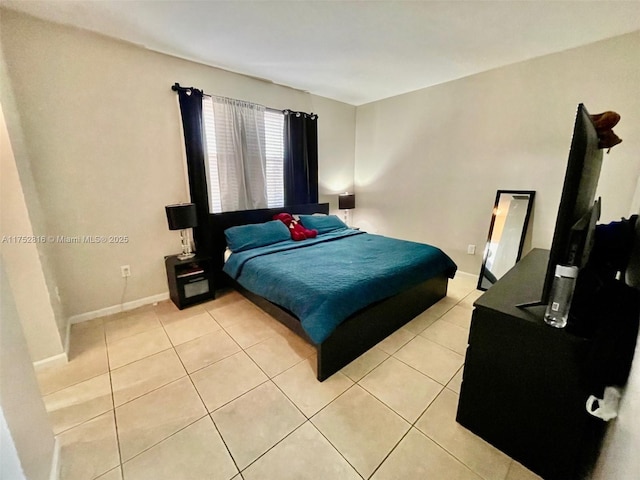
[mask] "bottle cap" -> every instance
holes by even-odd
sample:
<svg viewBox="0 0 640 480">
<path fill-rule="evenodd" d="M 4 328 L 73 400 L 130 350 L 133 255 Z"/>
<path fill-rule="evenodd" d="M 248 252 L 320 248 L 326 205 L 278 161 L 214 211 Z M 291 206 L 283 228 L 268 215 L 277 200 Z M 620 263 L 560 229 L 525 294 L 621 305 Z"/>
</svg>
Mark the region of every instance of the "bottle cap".
<svg viewBox="0 0 640 480">
<path fill-rule="evenodd" d="M 555 275 L 558 276 L 570 278 L 576 278 L 578 275 L 578 267 L 576 266 L 567 266 L 557 265 L 555 271 Z"/>
</svg>

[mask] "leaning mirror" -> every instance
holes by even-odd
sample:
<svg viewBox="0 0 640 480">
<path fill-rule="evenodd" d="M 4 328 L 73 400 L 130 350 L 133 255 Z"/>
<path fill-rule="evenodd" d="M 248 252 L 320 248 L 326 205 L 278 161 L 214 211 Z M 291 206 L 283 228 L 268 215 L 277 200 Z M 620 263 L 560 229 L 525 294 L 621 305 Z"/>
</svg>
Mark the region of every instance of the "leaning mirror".
<svg viewBox="0 0 640 480">
<path fill-rule="evenodd" d="M 484 255 L 477 288 L 481 290 L 486 290 L 490 287 L 520 260 L 535 194 L 536 191 L 498 190 L 496 197 L 490 225 L 487 243 L 484 251 Z"/>
</svg>

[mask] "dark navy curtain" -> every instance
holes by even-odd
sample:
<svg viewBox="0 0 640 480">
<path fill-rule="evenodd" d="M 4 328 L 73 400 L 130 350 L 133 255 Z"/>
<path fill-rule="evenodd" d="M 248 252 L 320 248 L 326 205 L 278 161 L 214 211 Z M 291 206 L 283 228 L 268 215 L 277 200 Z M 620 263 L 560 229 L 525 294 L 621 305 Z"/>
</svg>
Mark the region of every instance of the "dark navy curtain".
<svg viewBox="0 0 640 480">
<path fill-rule="evenodd" d="M 284 202 L 286 206 L 293 205 L 298 205 L 318 202 L 318 151 L 317 128 L 317 115 L 284 110 Z"/>
<path fill-rule="evenodd" d="M 196 250 L 205 253 L 210 242 L 206 241 L 209 222 L 209 207 L 206 175 L 202 111 L 202 103 L 203 91 L 192 88 L 185 88 L 176 83 L 172 88 L 178 95 L 184 134 L 191 202 L 196 205 L 198 223 L 198 227 L 193 229 Z"/>
</svg>

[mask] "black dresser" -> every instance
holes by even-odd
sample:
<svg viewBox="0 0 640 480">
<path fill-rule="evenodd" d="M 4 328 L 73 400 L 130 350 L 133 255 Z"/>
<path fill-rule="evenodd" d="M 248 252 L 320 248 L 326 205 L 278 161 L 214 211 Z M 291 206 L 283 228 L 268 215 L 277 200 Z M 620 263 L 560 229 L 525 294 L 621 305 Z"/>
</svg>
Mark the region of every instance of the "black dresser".
<svg viewBox="0 0 640 480">
<path fill-rule="evenodd" d="M 543 320 L 545 306 L 522 309 L 515 306 L 534 299 L 541 292 L 548 260 L 548 250 L 535 249 L 476 301 L 473 313 L 456 421 L 547 480 L 565 480 L 585 478 L 595 462 L 607 423 L 586 413 L 585 404 L 590 394 L 587 387 L 589 357 L 593 340 L 575 335 L 566 330 L 550 327 Z"/>
</svg>

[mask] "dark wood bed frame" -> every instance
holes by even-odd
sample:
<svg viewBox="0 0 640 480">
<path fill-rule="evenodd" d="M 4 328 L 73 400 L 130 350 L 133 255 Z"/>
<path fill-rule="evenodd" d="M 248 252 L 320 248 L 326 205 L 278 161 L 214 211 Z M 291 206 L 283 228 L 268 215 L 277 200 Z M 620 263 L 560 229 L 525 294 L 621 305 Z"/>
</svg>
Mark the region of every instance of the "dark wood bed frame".
<svg viewBox="0 0 640 480">
<path fill-rule="evenodd" d="M 210 240 L 208 252 L 214 259 L 216 281 L 233 287 L 259 307 L 315 346 L 317 350 L 317 379 L 322 381 L 329 377 L 441 299 L 447 295 L 448 278 L 444 275 L 433 278 L 399 294 L 371 305 L 355 313 L 337 327 L 335 331 L 322 343 L 314 344 L 308 337 L 296 316 L 289 311 L 247 290 L 222 272 L 226 242 L 224 230 L 232 226 L 266 222 L 272 219 L 273 215 L 283 212 L 295 214 L 329 213 L 329 203 L 292 206 L 272 209 L 263 209 L 211 214 L 208 236 Z"/>
</svg>

